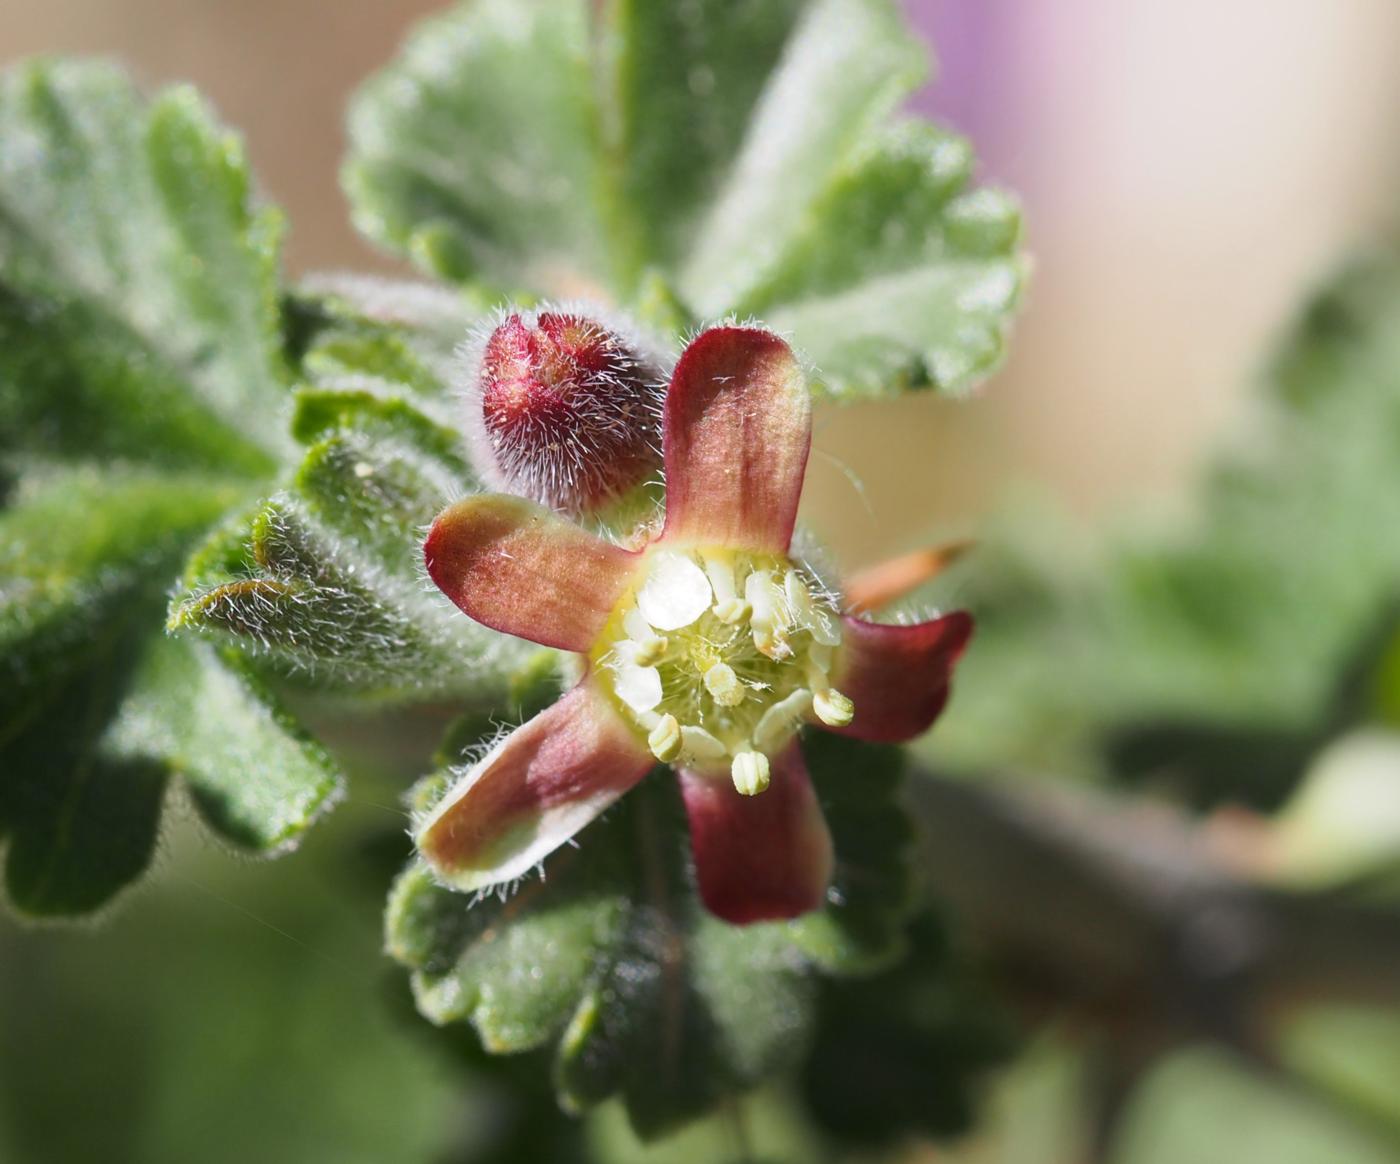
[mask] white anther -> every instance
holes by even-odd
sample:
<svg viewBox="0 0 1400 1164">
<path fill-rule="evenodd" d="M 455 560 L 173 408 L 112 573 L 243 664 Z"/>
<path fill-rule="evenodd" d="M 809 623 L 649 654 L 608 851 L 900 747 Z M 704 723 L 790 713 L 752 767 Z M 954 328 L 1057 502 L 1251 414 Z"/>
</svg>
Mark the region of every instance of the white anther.
<svg viewBox="0 0 1400 1164">
<path fill-rule="evenodd" d="M 725 707 L 735 707 L 744 701 L 746 692 L 744 686 L 739 680 L 731 667 L 727 663 L 719 662 L 708 668 L 703 675 L 704 685 L 718 705 Z"/>
<path fill-rule="evenodd" d="M 704 571 L 687 555 L 665 550 L 653 554 L 646 579 L 637 595 L 637 606 L 648 623 L 659 630 L 668 631 L 681 629 L 693 623 L 710 607 L 713 593 Z"/>
<path fill-rule="evenodd" d="M 855 708 L 852 700 L 834 688 L 828 688 L 815 693 L 813 697 L 813 709 L 818 718 L 826 725 L 839 728 L 849 725 L 853 720 Z"/>
<path fill-rule="evenodd" d="M 767 756 L 760 752 L 747 751 L 740 753 L 734 757 L 731 768 L 731 775 L 735 788 L 741 795 L 752 796 L 761 793 L 770 785 L 770 766 Z"/>
<path fill-rule="evenodd" d="M 784 596 L 795 621 L 805 621 L 803 616 L 807 609 L 811 607 L 811 597 L 804 581 L 796 569 L 790 567 L 785 573 L 783 583 Z"/>
<path fill-rule="evenodd" d="M 678 758 L 682 749 L 682 734 L 680 726 L 675 716 L 666 713 L 648 735 L 648 747 L 657 760 L 663 763 L 670 763 Z"/>
<path fill-rule="evenodd" d="M 765 752 L 774 751 L 789 738 L 796 727 L 805 717 L 812 704 L 812 692 L 806 689 L 799 689 L 767 709 L 760 718 L 753 732 L 753 745 Z"/>
<path fill-rule="evenodd" d="M 727 755 L 727 750 L 722 742 L 711 733 L 700 727 L 686 725 L 681 727 L 682 755 L 687 762 L 696 762 L 717 760 Z"/>
</svg>

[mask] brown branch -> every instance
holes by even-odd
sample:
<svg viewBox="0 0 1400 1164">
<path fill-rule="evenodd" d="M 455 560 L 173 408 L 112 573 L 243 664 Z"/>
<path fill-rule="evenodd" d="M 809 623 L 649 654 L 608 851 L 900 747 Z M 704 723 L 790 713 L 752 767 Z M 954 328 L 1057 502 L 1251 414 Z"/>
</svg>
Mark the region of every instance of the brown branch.
<svg viewBox="0 0 1400 1164">
<path fill-rule="evenodd" d="M 1400 912 L 1336 899 L 1335 895 L 1290 893 L 1253 883 L 1229 867 L 1194 824 L 1170 809 L 1117 799 L 1090 790 L 1001 779 L 966 783 L 922 774 L 912 782 L 911 799 L 921 826 L 921 861 L 931 895 L 948 906 L 1028 999 L 1075 1011 L 1114 1032 L 1133 1059 L 1191 1040 L 1208 1037 L 1263 1062 L 1274 1020 L 1301 1003 L 1320 1001 L 1400 1004 Z"/>
</svg>

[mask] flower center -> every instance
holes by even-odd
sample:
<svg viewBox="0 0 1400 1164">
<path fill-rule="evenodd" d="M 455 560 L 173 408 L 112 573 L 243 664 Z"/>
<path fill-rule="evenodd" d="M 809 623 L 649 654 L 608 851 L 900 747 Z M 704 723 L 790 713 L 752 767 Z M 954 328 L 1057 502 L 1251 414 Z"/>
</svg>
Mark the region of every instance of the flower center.
<svg viewBox="0 0 1400 1164">
<path fill-rule="evenodd" d="M 855 710 L 849 700 L 831 687 L 828 677 L 841 642 L 841 624 L 833 600 L 813 588 L 804 573 L 784 557 L 709 548 L 690 550 L 660 547 L 649 552 L 639 573 L 640 584 L 624 595 L 590 654 L 590 662 L 625 719 L 638 731 L 658 760 L 700 769 L 729 770 L 739 792 L 752 796 L 769 785 L 769 757 L 782 749 L 805 721 L 815 718 L 835 728 L 849 724 Z"/>
</svg>

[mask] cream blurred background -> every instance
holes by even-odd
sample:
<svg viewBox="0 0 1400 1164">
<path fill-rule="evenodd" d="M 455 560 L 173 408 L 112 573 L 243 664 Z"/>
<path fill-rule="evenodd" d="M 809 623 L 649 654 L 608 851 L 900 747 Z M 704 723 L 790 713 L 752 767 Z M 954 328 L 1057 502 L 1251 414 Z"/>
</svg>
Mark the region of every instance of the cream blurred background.
<svg viewBox="0 0 1400 1164">
<path fill-rule="evenodd" d="M 1090 517 L 1176 497 L 1191 466 L 1233 418 L 1269 340 L 1343 249 L 1393 225 L 1400 123 L 1400 3 L 1383 0 L 907 0 L 916 27 L 939 45 L 943 75 L 915 104 L 974 136 L 989 176 L 1017 190 L 1025 202 L 1035 274 L 1008 366 L 975 400 L 958 403 L 919 398 L 822 414 L 807 498 L 808 512 L 852 564 L 968 530 L 1009 491 L 1031 483 Z M 192 79 L 243 132 L 266 193 L 289 211 L 291 270 L 354 266 L 397 269 L 353 235 L 336 181 L 344 100 L 358 81 L 390 57 L 409 24 L 440 4 L 424 0 L 0 0 L 0 60 L 41 52 L 100 53 L 124 59 L 147 85 Z"/>
</svg>

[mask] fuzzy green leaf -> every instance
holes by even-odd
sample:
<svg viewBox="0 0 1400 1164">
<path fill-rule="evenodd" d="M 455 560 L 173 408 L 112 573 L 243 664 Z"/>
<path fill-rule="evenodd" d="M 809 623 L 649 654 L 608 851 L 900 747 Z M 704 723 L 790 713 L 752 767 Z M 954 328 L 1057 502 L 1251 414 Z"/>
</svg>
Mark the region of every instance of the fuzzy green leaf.
<svg viewBox="0 0 1400 1164">
<path fill-rule="evenodd" d="M 240 664 L 161 640 L 164 599 L 184 552 L 229 506 L 246 502 L 249 485 L 227 483 L 269 473 L 289 450 L 291 316 L 283 313 L 277 270 L 280 215 L 251 207 L 250 178 L 239 142 L 220 127 L 194 92 L 178 87 L 145 104 L 120 72 L 102 64 L 38 61 L 0 76 L 0 443 L 28 469 L 0 522 L 0 544 L 7 571 L 0 594 L 0 773 L 0 834 L 8 835 L 7 884 L 13 905 L 36 916 L 74 914 L 98 908 L 150 862 L 168 775 L 181 774 L 215 830 L 244 847 L 265 852 L 287 846 L 334 794 L 336 775 Z M 89 467 L 61 473 L 43 469 L 42 457 L 74 459 Z"/>
<path fill-rule="evenodd" d="M 424 407 L 442 402 L 460 376 L 458 348 L 493 310 L 484 304 L 442 285 L 344 276 L 316 277 L 288 301 L 291 309 L 302 321 L 301 366 L 308 379 L 322 387 L 350 387 L 369 381 L 396 388 Z"/>
<path fill-rule="evenodd" d="M 837 877 L 827 909 L 792 923 L 732 927 L 703 910 L 694 893 L 683 812 L 670 775 L 660 769 L 607 816 L 545 862 L 543 879 L 527 882 L 510 897 L 473 899 L 438 887 L 427 868 L 415 863 L 402 876 L 390 896 L 385 938 L 392 956 L 410 968 L 419 1008 L 435 1023 L 470 1020 L 488 1049 L 508 1053 L 553 1044 L 560 1101 L 568 1108 L 584 1108 L 621 1093 L 638 1133 L 653 1136 L 790 1067 L 803 1044 L 811 1009 L 814 969 L 853 974 L 878 966 L 899 948 L 908 895 L 907 822 L 893 801 L 901 767 L 900 752 L 817 734 L 804 746 L 819 795 L 829 812 L 837 849 Z M 448 782 L 446 774 L 430 779 L 418 796 L 424 804 Z"/>
<path fill-rule="evenodd" d="M 143 870 L 151 854 L 165 776 L 164 768 L 143 757 L 129 757 L 107 747 L 104 738 L 139 663 L 143 637 L 158 624 L 163 592 L 185 546 L 235 496 L 206 480 L 142 474 L 101 474 L 91 470 L 29 478 L 0 518 L 0 559 L 7 563 L 0 598 L 0 832 L 9 839 L 6 867 L 7 891 L 15 907 L 35 915 L 72 914 L 98 907 Z"/>
<path fill-rule="evenodd" d="M 342 789 L 339 771 L 328 755 L 291 720 L 270 691 L 235 657 L 220 658 L 206 646 L 164 639 L 151 645 L 105 744 L 115 755 L 156 760 L 183 780 L 205 822 L 218 834 L 240 847 L 257 852 L 275 851 L 293 845 L 320 814 L 333 804 Z"/>
<path fill-rule="evenodd" d="M 615 79 L 623 194 L 647 256 L 662 267 L 673 268 L 692 250 L 703 213 L 717 194 L 741 147 L 753 110 L 799 19 L 811 0 L 769 0 L 765 3 L 734 3 L 730 0 L 698 0 L 692 3 L 658 3 L 653 0 L 615 0 L 613 17 L 617 35 Z"/>
<path fill-rule="evenodd" d="M 562 295 L 606 276 L 599 142 L 599 114 L 589 62 L 588 5 L 582 0 L 480 0 L 420 27 L 398 61 L 372 80 L 351 106 L 349 126 L 353 154 L 344 175 L 359 227 L 371 238 L 411 255 L 432 274 L 508 286 L 537 286 Z"/>
<path fill-rule="evenodd" d="M 941 391 L 965 391 L 996 366 L 1023 280 L 1018 211 L 1006 195 L 968 187 L 973 161 L 964 143 L 927 125 L 883 123 L 926 73 L 925 55 L 891 0 L 777 0 L 763 5 L 707 0 L 612 0 L 587 15 L 580 4 L 502 3 L 465 4 L 414 38 L 400 61 L 364 90 L 356 104 L 346 183 L 363 229 L 442 276 L 525 297 L 591 295 L 627 303 L 639 317 L 681 336 L 699 319 L 756 315 L 785 331 L 816 367 L 815 391 L 838 399 L 929 386 Z M 529 100 L 516 99 L 522 79 L 502 81 L 496 71 L 515 67 L 529 50 L 550 80 L 531 79 Z M 555 191 L 565 203 L 543 207 Z"/>
<path fill-rule="evenodd" d="M 168 621 L 173 631 L 194 631 L 274 661 L 325 688 L 392 702 L 463 696 L 475 702 L 507 694 L 512 678 L 539 649 L 493 633 L 464 617 L 421 577 L 421 543 L 427 524 L 460 490 L 460 468 L 438 459 L 410 441 L 344 430 L 312 446 L 291 491 L 273 496 L 248 517 L 221 529 L 193 559 Z"/>
<path fill-rule="evenodd" d="M 493 633 L 463 616 L 427 581 L 422 564 L 422 538 L 435 515 L 475 484 L 444 383 L 451 352 L 423 328 L 341 313 L 332 303 L 302 357 L 310 382 L 298 392 L 293 431 L 311 445 L 285 490 L 225 524 L 191 559 L 168 616 L 172 631 L 192 631 L 273 662 L 279 669 L 330 691 L 393 702 L 463 697 L 474 705 L 508 696 L 515 676 L 540 654 L 540 648 Z"/>
<path fill-rule="evenodd" d="M 106 65 L 38 62 L 17 67 L 0 77 L 0 321 L 0 446 L 67 456 L 119 457 L 183 467 L 257 474 L 272 467 L 274 454 L 285 448 L 286 372 L 282 362 L 275 267 L 281 218 L 274 212 L 249 210 L 249 176 L 239 143 L 217 125 L 191 89 L 171 89 L 146 108 L 122 74 Z"/>
<path fill-rule="evenodd" d="M 499 637 L 480 629 L 426 589 L 412 573 L 392 573 L 366 543 L 341 536 L 318 520 L 302 499 L 281 493 L 262 505 L 247 525 L 223 531 L 195 558 L 198 568 L 220 557 L 227 544 L 247 542 L 252 556 L 238 573 L 218 580 L 208 574 L 190 578 L 170 610 L 171 631 L 195 631 L 258 656 L 267 656 L 329 690 L 349 691 L 379 699 L 402 700 L 434 697 L 505 681 L 511 655 L 498 647 Z M 428 505 L 416 522 L 397 530 L 407 558 L 422 538 L 418 528 L 442 506 Z M 354 474 L 353 464 L 370 464 L 376 474 L 388 471 L 382 460 L 354 461 L 347 457 L 339 462 L 350 467 L 346 488 L 370 489 Z"/>
<path fill-rule="evenodd" d="M 741 303 L 784 249 L 811 206 L 829 186 L 834 172 L 856 153 L 861 143 L 926 76 L 925 53 L 903 24 L 897 6 L 888 0 L 815 0 L 784 52 L 781 68 L 771 76 L 749 126 L 742 149 L 706 219 L 680 278 L 680 290 L 702 315 L 717 316 Z"/>
<path fill-rule="evenodd" d="M 1020 211 L 1012 199 L 994 190 L 968 188 L 974 157 L 964 141 L 926 124 L 908 121 L 873 139 L 819 200 L 766 280 L 748 295 L 739 312 L 758 316 L 785 333 L 817 368 L 819 379 L 830 394 L 878 392 L 882 386 L 931 386 L 945 392 L 974 385 L 1001 360 L 1006 325 L 1022 284 L 1022 264 L 1016 253 L 1020 228 Z"/>
</svg>

